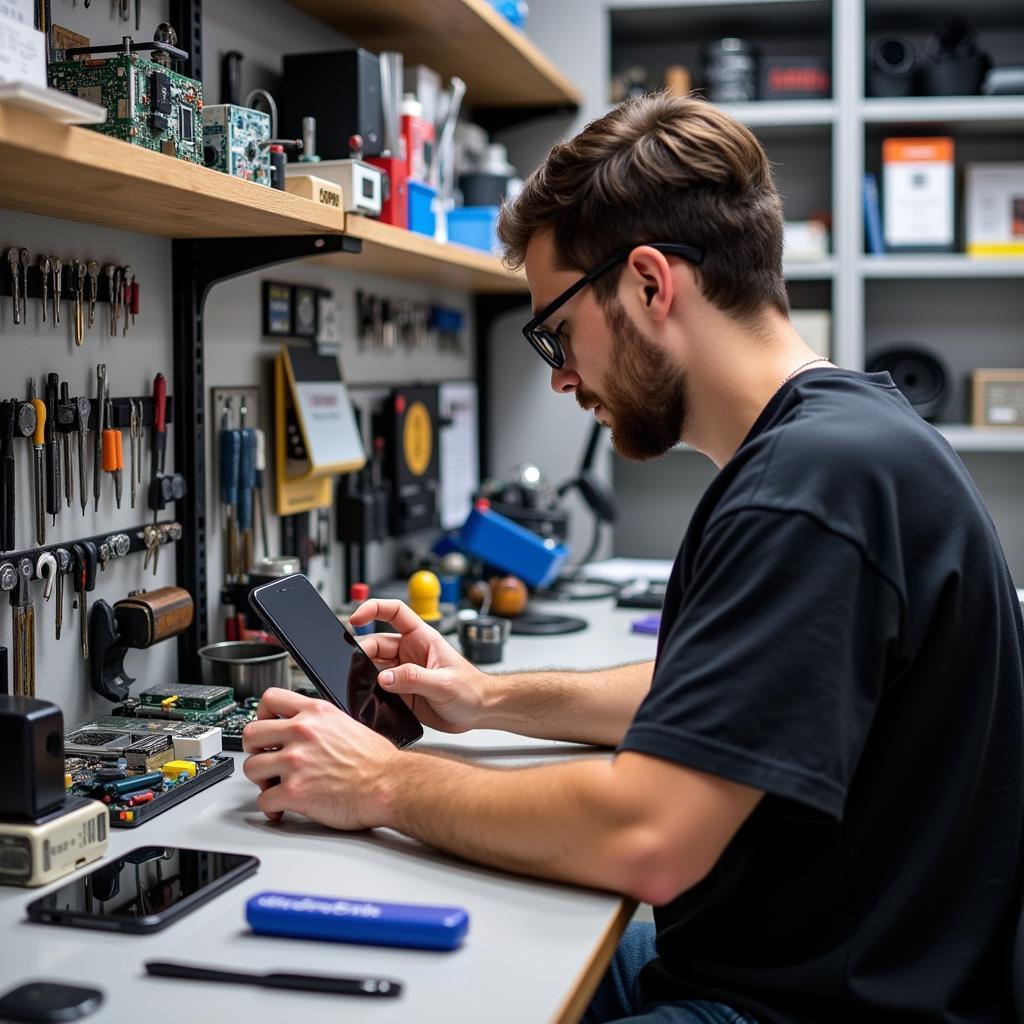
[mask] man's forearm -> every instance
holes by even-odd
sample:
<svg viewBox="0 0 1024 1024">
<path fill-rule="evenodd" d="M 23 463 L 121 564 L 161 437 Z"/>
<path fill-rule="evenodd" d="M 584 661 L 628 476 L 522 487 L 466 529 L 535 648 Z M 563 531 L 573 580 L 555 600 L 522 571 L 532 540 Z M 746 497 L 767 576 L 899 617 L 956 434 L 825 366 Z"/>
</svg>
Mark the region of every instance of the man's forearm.
<svg viewBox="0 0 1024 1024">
<path fill-rule="evenodd" d="M 630 894 L 638 882 L 638 870 L 630 848 L 643 849 L 642 842 L 632 843 L 634 809 L 608 799 L 613 770 L 612 762 L 592 760 L 511 770 L 487 768 L 452 759 L 402 751 L 380 782 L 383 825 L 475 862 L 510 871 Z"/>
<path fill-rule="evenodd" d="M 654 663 L 649 661 L 594 671 L 574 672 L 553 670 L 489 676 L 490 686 L 486 705 L 477 727 L 505 730 L 533 737 L 615 746 L 619 743 L 650 687 Z"/>
</svg>

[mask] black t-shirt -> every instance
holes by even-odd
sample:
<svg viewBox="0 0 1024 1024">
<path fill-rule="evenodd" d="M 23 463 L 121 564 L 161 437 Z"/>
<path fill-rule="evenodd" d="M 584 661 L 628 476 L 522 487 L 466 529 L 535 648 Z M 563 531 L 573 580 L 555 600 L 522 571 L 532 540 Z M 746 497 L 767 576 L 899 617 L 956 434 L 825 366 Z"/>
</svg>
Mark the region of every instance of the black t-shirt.
<svg viewBox="0 0 1024 1024">
<path fill-rule="evenodd" d="M 659 957 L 641 975 L 646 999 L 718 999 L 764 1022 L 811 1024 L 1010 1021 L 1012 936 L 1021 905 L 1024 730 L 1024 630 L 1017 598 L 992 521 L 960 460 L 941 436 L 917 416 L 886 374 L 867 375 L 827 368 L 806 372 L 779 390 L 701 500 L 687 531 L 668 587 L 652 687 L 619 749 L 649 754 L 749 785 L 766 793 L 705 880 L 656 912 Z"/>
</svg>

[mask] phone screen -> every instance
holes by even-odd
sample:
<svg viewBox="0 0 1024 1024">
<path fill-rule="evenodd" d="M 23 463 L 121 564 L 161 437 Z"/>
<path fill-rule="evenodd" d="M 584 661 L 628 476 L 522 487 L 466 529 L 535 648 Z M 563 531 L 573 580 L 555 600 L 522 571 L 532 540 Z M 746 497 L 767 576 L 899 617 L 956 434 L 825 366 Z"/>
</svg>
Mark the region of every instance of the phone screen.
<svg viewBox="0 0 1024 1024">
<path fill-rule="evenodd" d="M 422 727 L 400 696 L 385 692 L 378 684 L 376 667 L 304 574 L 297 574 L 254 589 L 249 600 L 267 625 L 293 655 L 322 693 L 357 720 L 388 738 L 399 747 L 407 746 L 422 736 Z"/>
<path fill-rule="evenodd" d="M 53 892 L 32 902 L 27 909 L 30 918 L 44 923 L 69 924 L 128 931 L 156 930 L 188 910 L 201 905 L 209 897 L 255 871 L 260 861 L 249 855 L 155 846 L 137 848 L 121 858 L 105 864 L 61 886 Z"/>
</svg>

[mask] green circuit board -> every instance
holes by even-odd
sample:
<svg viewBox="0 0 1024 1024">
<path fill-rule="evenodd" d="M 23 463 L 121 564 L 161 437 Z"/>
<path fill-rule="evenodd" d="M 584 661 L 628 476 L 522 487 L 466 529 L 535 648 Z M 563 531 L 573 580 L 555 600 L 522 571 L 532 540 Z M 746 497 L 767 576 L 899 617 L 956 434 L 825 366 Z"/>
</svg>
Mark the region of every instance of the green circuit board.
<svg viewBox="0 0 1024 1024">
<path fill-rule="evenodd" d="M 203 163 L 202 88 L 200 83 L 134 53 L 119 53 L 107 56 L 54 61 L 48 66 L 53 87 L 106 107 L 107 117 L 105 123 L 89 126 L 94 130 L 136 145 L 195 163 Z"/>
</svg>

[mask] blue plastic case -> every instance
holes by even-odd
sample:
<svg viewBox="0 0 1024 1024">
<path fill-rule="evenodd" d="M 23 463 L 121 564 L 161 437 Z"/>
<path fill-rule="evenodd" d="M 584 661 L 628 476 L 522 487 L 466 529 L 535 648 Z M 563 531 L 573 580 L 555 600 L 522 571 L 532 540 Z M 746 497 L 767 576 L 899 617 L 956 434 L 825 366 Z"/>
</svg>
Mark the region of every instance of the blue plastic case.
<svg viewBox="0 0 1024 1024">
<path fill-rule="evenodd" d="M 421 949 L 452 950 L 461 945 L 468 931 L 469 915 L 464 908 L 410 904 L 400 904 L 278 892 L 263 892 L 252 897 L 246 904 L 246 919 L 254 932 L 269 935 Z"/>
<path fill-rule="evenodd" d="M 505 571 L 514 573 L 531 586 L 544 587 L 554 582 L 569 554 L 568 548 L 563 544 L 544 539 L 506 517 L 490 509 L 473 508 L 459 532 L 459 542 L 463 550 Z"/>
</svg>

